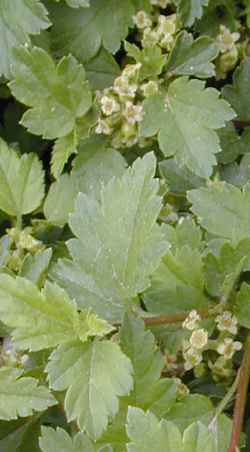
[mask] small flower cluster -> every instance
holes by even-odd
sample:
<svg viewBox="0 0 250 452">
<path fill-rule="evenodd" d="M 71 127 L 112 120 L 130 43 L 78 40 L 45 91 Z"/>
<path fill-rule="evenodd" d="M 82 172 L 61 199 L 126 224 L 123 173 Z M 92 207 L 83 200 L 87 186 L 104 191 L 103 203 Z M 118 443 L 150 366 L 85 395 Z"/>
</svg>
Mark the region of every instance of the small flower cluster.
<svg viewBox="0 0 250 452">
<path fill-rule="evenodd" d="M 202 376 L 206 371 L 207 367 L 205 362 L 203 362 L 203 352 L 206 351 L 206 355 L 208 358 L 208 367 L 212 372 L 213 378 L 217 380 L 230 377 L 233 372 L 232 359 L 236 351 L 241 350 L 242 346 L 241 342 L 234 340 L 234 336 L 238 333 L 237 321 L 236 317 L 229 311 L 225 311 L 216 317 L 215 320 L 216 329 L 219 333 L 216 339 L 209 340 L 208 331 L 201 327 L 201 319 L 197 311 L 193 310 L 189 314 L 183 323 L 183 327 L 190 332 L 189 340 L 185 340 L 183 343 L 183 347 L 184 367 L 186 371 L 194 369 L 195 375 L 198 377 Z"/>
<path fill-rule="evenodd" d="M 15 272 L 17 272 L 21 269 L 22 265 L 24 259 L 27 254 L 34 254 L 44 249 L 44 245 L 40 241 L 36 239 L 31 235 L 32 229 L 31 227 L 27 227 L 22 230 L 16 228 L 12 228 L 7 231 L 8 235 L 11 239 L 12 243 L 11 244 L 11 253 L 7 263 L 8 268 Z"/>
<path fill-rule="evenodd" d="M 167 16 L 163 15 L 159 15 L 156 24 L 145 11 L 141 10 L 133 18 L 134 22 L 136 26 L 142 35 L 141 40 L 142 46 L 145 48 L 152 47 L 157 45 L 163 49 L 163 50 L 170 51 L 173 45 L 176 32 L 178 31 L 177 22 L 177 18 L 176 14 L 172 14 Z M 165 1 L 164 4 L 168 5 Z M 159 2 L 157 2 L 159 6 Z"/>
<path fill-rule="evenodd" d="M 220 53 L 219 57 L 218 57 L 216 66 L 218 78 L 226 78 L 228 72 L 234 68 L 237 62 L 239 54 L 236 44 L 240 37 L 240 33 L 236 32 L 231 33 L 229 29 L 225 25 L 220 25 L 220 31 L 217 37 L 217 43 Z"/>
<path fill-rule="evenodd" d="M 137 100 L 136 96 L 139 92 L 140 88 L 139 83 L 139 75 L 141 64 L 137 63 L 138 64 L 130 64 L 125 67 L 121 75 L 115 79 L 112 87 L 104 90 L 103 93 L 98 93 L 97 99 L 100 106 L 101 114 L 96 127 L 96 133 L 99 134 L 112 135 L 112 145 L 116 148 L 128 147 L 132 146 L 138 142 L 138 124 L 143 120 L 143 110 L 142 103 Z M 141 88 L 145 91 L 154 89 L 151 85 Z"/>
<path fill-rule="evenodd" d="M 16 349 L 10 337 L 6 336 L 3 340 L 1 347 L 0 356 L 0 367 L 8 367 L 21 368 L 25 368 L 27 369 L 31 363 L 29 356 L 18 351 Z"/>
<path fill-rule="evenodd" d="M 227 378 L 231 376 L 233 372 L 232 363 L 232 359 L 235 353 L 242 349 L 242 343 L 238 341 L 235 341 L 233 336 L 237 334 L 238 330 L 237 325 L 237 320 L 235 316 L 229 311 L 224 311 L 222 314 L 217 316 L 215 320 L 217 330 L 219 331 L 219 335 L 216 342 L 215 347 L 216 352 L 220 355 L 215 361 L 209 361 L 208 365 L 212 373 L 215 380 L 219 380 L 223 378 Z"/>
<path fill-rule="evenodd" d="M 199 327 L 201 319 L 196 310 L 192 310 L 187 317 L 183 323 L 183 327 L 191 332 L 190 336 L 189 341 L 185 340 L 183 343 L 183 347 L 184 367 L 186 371 L 190 370 L 199 365 L 202 361 L 202 353 L 206 346 L 208 342 L 208 332 L 204 329 Z"/>
</svg>

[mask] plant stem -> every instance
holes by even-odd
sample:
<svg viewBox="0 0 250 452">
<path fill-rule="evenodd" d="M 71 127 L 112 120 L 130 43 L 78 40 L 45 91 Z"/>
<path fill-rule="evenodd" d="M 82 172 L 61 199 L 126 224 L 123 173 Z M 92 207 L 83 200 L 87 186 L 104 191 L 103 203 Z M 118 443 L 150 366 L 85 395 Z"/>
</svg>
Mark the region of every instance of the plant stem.
<svg viewBox="0 0 250 452">
<path fill-rule="evenodd" d="M 170 315 L 165 315 L 150 317 L 144 317 L 143 319 L 146 326 L 160 325 L 169 324 L 179 323 L 184 321 L 188 315 L 187 311 L 186 313 L 181 313 Z M 201 318 L 208 318 L 211 314 L 208 309 L 204 310 L 197 311 Z"/>
<path fill-rule="evenodd" d="M 234 410 L 233 423 L 231 440 L 228 452 L 237 452 L 237 449 L 239 442 L 242 429 L 245 409 L 247 398 L 247 394 L 250 375 L 250 333 L 247 337 L 245 344 L 245 348 L 242 363 L 240 368 L 238 372 L 238 384 L 236 396 L 236 400 Z"/>
</svg>

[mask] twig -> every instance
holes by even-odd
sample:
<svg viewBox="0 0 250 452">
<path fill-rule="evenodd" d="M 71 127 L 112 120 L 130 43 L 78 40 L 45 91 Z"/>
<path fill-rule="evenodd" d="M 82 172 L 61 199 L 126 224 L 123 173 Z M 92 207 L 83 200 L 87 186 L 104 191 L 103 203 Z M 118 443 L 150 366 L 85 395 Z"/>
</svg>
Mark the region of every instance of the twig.
<svg viewBox="0 0 250 452">
<path fill-rule="evenodd" d="M 165 315 L 150 317 L 145 317 L 143 318 L 145 325 L 149 326 L 158 325 L 170 324 L 179 323 L 184 321 L 188 315 L 187 311 L 186 313 L 181 313 L 170 315 Z M 211 314 L 208 309 L 207 310 L 203 310 L 197 311 L 201 318 L 205 318 L 210 317 Z"/>
<path fill-rule="evenodd" d="M 238 372 L 238 384 L 236 396 L 236 400 L 234 410 L 233 423 L 231 440 L 228 452 L 237 452 L 237 446 L 238 446 L 242 429 L 245 409 L 246 404 L 248 387 L 250 375 L 250 333 L 246 340 L 244 354 L 241 366 Z"/>
</svg>

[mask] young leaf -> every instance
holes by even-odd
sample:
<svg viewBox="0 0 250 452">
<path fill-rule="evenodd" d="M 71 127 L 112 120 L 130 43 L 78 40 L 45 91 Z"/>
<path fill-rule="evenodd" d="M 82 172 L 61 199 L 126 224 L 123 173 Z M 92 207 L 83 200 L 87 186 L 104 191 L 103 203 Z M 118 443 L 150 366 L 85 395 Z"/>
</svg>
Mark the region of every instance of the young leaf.
<svg viewBox="0 0 250 452">
<path fill-rule="evenodd" d="M 1 138 L 0 140 L 0 208 L 9 215 L 17 217 L 30 213 L 37 208 L 40 204 L 44 195 L 44 175 L 41 164 L 35 154 L 23 154 L 20 158 L 15 151 L 8 147 L 6 143 Z"/>
<path fill-rule="evenodd" d="M 0 372 L 0 419 L 5 420 L 17 419 L 18 416 L 25 417 L 32 415 L 34 411 L 43 411 L 57 403 L 56 399 L 52 395 L 46 387 L 38 386 L 38 381 L 33 378 L 21 376 L 21 371 L 14 368 L 1 367 Z"/>
<path fill-rule="evenodd" d="M 201 78 L 207 78 L 212 76 L 215 74 L 214 65 L 210 62 L 215 59 L 218 53 L 218 48 L 215 41 L 205 36 L 200 37 L 194 40 L 192 34 L 184 31 L 178 35 L 175 44 L 167 62 L 166 69 L 167 72 L 172 75 L 180 75 L 195 76 Z"/>
<path fill-rule="evenodd" d="M 220 152 L 219 139 L 215 131 L 225 125 L 225 121 L 232 119 L 235 115 L 231 108 L 225 101 L 218 98 L 219 92 L 213 88 L 205 88 L 204 82 L 197 80 L 190 80 L 186 77 L 181 77 L 170 84 L 167 94 L 158 94 L 150 97 L 144 101 L 144 107 L 145 113 L 144 118 L 141 124 L 140 132 L 141 136 L 150 137 L 157 134 L 160 148 L 166 156 L 175 155 L 178 164 L 182 166 L 186 166 L 197 175 L 201 177 L 209 177 L 212 173 L 213 167 L 216 163 L 216 159 L 214 154 Z"/>
<path fill-rule="evenodd" d="M 178 12 L 185 26 L 189 27 L 193 25 L 194 21 L 201 18 L 203 13 L 203 8 L 208 5 L 209 0 L 175 0 L 175 2 L 178 8 Z"/>
<path fill-rule="evenodd" d="M 233 84 L 225 86 L 222 91 L 223 96 L 232 106 L 237 114 L 237 120 L 249 122 L 250 120 L 250 95 L 249 91 L 250 73 L 250 58 L 246 57 L 242 62 L 240 66 L 236 69 L 233 78 Z"/>
<path fill-rule="evenodd" d="M 49 20 L 47 11 L 44 6 L 43 3 L 38 0 L 2 0 L 0 8 L 0 39 L 2 46 L 0 61 L 0 74 L 5 76 L 6 78 L 10 78 L 12 70 L 11 66 L 12 62 L 12 52 L 14 47 L 23 44 L 27 45 L 30 43 L 30 39 L 29 35 L 39 34 L 40 31 L 47 28 L 51 25 Z"/>
<path fill-rule="evenodd" d="M 135 45 L 125 41 L 125 50 L 127 51 L 127 55 L 133 58 L 136 62 L 141 64 L 140 73 L 140 79 L 143 80 L 151 77 L 155 77 L 161 73 L 164 65 L 166 61 L 166 56 L 162 54 L 161 48 L 157 46 L 144 48 L 141 50 Z"/>
<path fill-rule="evenodd" d="M 90 336 L 107 334 L 112 328 L 104 321 L 97 319 L 95 315 L 90 313 L 78 313 L 76 305 L 73 301 L 71 301 L 65 291 L 54 284 L 47 282 L 44 289 L 40 292 L 36 286 L 28 280 L 18 277 L 15 279 L 11 276 L 2 274 L 0 277 L 0 315 L 3 322 L 14 329 L 12 334 L 18 348 L 23 349 L 28 349 L 35 351 L 51 347 L 68 342 L 78 338 L 84 341 Z"/>
<path fill-rule="evenodd" d="M 123 354 L 117 344 L 106 341 L 99 342 L 95 341 L 84 344 L 76 342 L 67 345 L 61 346 L 52 353 L 49 364 L 46 369 L 49 376 L 50 387 L 57 391 L 67 390 L 65 401 L 65 409 L 68 421 L 77 420 L 79 426 L 81 430 L 86 430 L 89 435 L 94 439 L 99 438 L 107 426 L 109 418 L 114 416 L 118 412 L 119 406 L 118 397 L 123 396 L 128 394 L 132 388 L 133 384 L 132 373 L 132 366 L 129 359 Z"/>
<path fill-rule="evenodd" d="M 95 452 L 96 450 L 92 443 L 83 433 L 79 433 L 74 436 L 74 438 L 71 438 L 66 431 L 59 427 L 55 430 L 50 427 L 42 427 L 41 432 L 41 436 L 39 440 L 39 444 L 42 452 Z"/>
<path fill-rule="evenodd" d="M 191 190 L 188 194 L 188 198 L 192 205 L 192 210 L 197 216 L 201 225 L 211 234 L 229 239 L 236 245 L 241 240 L 250 236 L 250 187 L 247 183 L 242 190 L 224 182 L 216 182 L 206 188 L 202 188 L 195 190 Z"/>
<path fill-rule="evenodd" d="M 14 79 L 9 85 L 14 96 L 21 102 L 30 107 L 23 115 L 21 123 L 32 133 L 36 135 L 41 135 L 45 138 L 51 139 L 68 135 L 75 128 L 76 120 L 85 115 L 90 108 L 92 103 L 91 92 L 87 81 L 86 81 L 84 68 L 71 56 L 63 57 L 56 66 L 49 54 L 41 48 L 34 47 L 30 50 L 24 47 L 20 47 L 13 52 L 14 57 L 13 72 Z"/>
<path fill-rule="evenodd" d="M 70 8 L 65 5 L 52 5 L 49 10 L 53 25 L 51 31 L 52 47 L 56 54 L 61 56 L 70 53 L 80 60 L 84 62 L 88 61 L 96 55 L 102 45 L 109 52 L 114 53 L 119 49 L 121 41 L 127 36 L 128 28 L 132 21 L 132 17 L 135 11 L 132 0 L 118 2 L 115 0 L 106 0 L 100 5 L 98 0 L 90 1 L 90 7 L 77 9 Z M 111 13 L 115 12 L 115 20 Z"/>
<path fill-rule="evenodd" d="M 73 260 L 60 260 L 53 270 L 52 275 L 77 301 L 79 306 L 86 307 L 92 307 L 95 312 L 103 318 L 117 320 L 121 318 L 128 302 L 149 285 L 149 277 L 157 267 L 161 257 L 166 252 L 166 246 L 160 229 L 156 222 L 161 206 L 161 198 L 157 195 L 158 187 L 158 181 L 154 179 L 155 167 L 155 159 L 153 154 L 148 154 L 142 159 L 137 159 L 133 166 L 127 169 L 121 178 L 113 178 L 101 191 L 100 202 L 96 201 L 93 197 L 82 194 L 78 195 L 74 213 L 70 217 L 70 226 L 77 239 L 70 240 L 67 244 Z"/>
</svg>

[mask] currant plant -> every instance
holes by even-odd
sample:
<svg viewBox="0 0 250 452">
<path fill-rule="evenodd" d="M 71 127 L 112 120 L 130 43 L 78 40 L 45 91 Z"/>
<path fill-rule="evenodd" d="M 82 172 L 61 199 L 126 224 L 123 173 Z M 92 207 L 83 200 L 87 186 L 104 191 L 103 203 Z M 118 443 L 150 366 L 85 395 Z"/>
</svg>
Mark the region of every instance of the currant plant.
<svg viewBox="0 0 250 452">
<path fill-rule="evenodd" d="M 250 446 L 250 418 L 248 391 L 250 370 L 250 0 L 0 0 L 0 34 L 2 45 L 0 57 L 0 229 L 0 452 L 231 452 L 248 451 Z"/>
</svg>

